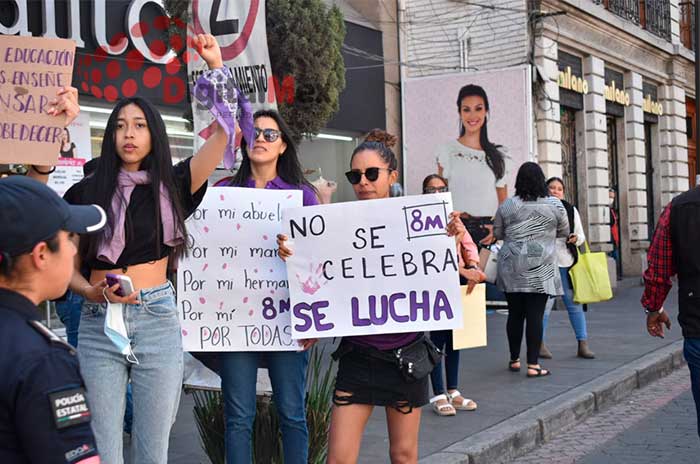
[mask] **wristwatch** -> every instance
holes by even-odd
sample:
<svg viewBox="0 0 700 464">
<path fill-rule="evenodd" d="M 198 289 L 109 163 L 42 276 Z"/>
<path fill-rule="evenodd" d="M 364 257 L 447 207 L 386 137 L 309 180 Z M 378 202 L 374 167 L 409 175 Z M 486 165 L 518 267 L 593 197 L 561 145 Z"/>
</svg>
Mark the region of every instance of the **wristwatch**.
<svg viewBox="0 0 700 464">
<path fill-rule="evenodd" d="M 660 314 L 664 312 L 664 308 L 663 307 L 656 311 L 649 310 L 648 308 L 645 308 L 645 314 L 649 315 L 650 314 Z"/>
</svg>

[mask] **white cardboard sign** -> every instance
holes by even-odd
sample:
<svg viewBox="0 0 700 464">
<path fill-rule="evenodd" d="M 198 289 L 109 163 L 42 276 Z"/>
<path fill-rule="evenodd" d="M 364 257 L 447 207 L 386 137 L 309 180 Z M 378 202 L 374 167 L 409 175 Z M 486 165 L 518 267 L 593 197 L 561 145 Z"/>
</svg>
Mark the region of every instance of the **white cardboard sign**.
<svg viewBox="0 0 700 464">
<path fill-rule="evenodd" d="M 178 313 L 182 323 L 183 346 L 185 351 L 290 351 L 300 349 L 291 336 L 288 285 L 285 264 L 278 256 L 276 235 L 282 231 L 282 209 L 302 206 L 302 192 L 295 190 L 271 190 L 233 187 L 210 187 L 199 207 L 186 223 L 188 230 L 189 255 L 180 261 L 178 271 Z"/>
<path fill-rule="evenodd" d="M 426 331 L 458 328 L 462 326 L 461 300 L 458 273 L 458 258 L 455 240 L 445 234 L 452 206 L 450 194 L 438 194 L 363 201 L 289 209 L 283 212 L 284 223 L 294 254 L 287 262 L 292 308 L 292 334 L 294 339 Z"/>
</svg>

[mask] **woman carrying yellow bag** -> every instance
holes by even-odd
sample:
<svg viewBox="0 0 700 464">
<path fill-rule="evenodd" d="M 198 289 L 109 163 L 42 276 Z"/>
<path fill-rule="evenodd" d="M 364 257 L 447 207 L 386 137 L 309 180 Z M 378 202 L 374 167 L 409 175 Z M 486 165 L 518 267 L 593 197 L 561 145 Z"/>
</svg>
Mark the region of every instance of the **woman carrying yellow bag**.
<svg viewBox="0 0 700 464">
<path fill-rule="evenodd" d="M 610 300 L 613 296 L 608 272 L 607 257 L 606 253 L 602 252 L 591 252 L 588 243 L 584 241 L 585 253 L 579 253 L 578 263 L 571 268 L 569 272 L 574 288 L 574 301 L 581 304 L 594 303 Z"/>
</svg>

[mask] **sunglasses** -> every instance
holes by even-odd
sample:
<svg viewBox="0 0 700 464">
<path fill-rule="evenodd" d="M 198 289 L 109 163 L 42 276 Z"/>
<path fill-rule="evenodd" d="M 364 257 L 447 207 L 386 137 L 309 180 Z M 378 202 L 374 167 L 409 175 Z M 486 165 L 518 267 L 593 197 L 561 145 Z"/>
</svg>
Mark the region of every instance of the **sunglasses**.
<svg viewBox="0 0 700 464">
<path fill-rule="evenodd" d="M 375 167 L 372 167 L 365 170 L 364 172 L 359 170 L 351 170 L 345 173 L 348 180 L 352 185 L 357 185 L 361 180 L 363 174 L 369 182 L 373 182 L 378 179 L 380 170 L 385 170 L 392 173 L 392 169 Z"/>
<path fill-rule="evenodd" d="M 449 191 L 447 186 L 442 186 L 444 187 L 427 187 L 424 189 L 424 193 L 442 193 L 447 192 Z"/>
<path fill-rule="evenodd" d="M 280 137 L 281 131 L 269 128 L 262 129 L 255 127 L 255 141 L 259 138 L 262 133 L 264 140 L 271 143 L 276 141 Z"/>
</svg>

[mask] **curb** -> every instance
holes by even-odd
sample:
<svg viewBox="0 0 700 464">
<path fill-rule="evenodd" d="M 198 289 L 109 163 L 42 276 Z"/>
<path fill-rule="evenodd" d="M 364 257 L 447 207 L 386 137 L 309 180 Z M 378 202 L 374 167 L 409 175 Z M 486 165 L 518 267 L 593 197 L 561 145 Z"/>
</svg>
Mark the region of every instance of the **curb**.
<svg viewBox="0 0 700 464">
<path fill-rule="evenodd" d="M 440 451 L 419 460 L 419 464 L 494 464 L 505 463 L 550 440 L 562 430 L 578 423 L 595 413 L 605 410 L 626 398 L 632 391 L 643 387 L 669 374 L 674 370 L 682 367 L 685 363 L 682 356 L 683 340 L 678 340 L 656 351 L 532 407 L 523 412 L 479 432 Z"/>
</svg>

